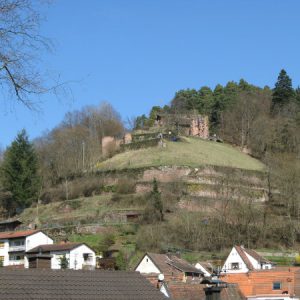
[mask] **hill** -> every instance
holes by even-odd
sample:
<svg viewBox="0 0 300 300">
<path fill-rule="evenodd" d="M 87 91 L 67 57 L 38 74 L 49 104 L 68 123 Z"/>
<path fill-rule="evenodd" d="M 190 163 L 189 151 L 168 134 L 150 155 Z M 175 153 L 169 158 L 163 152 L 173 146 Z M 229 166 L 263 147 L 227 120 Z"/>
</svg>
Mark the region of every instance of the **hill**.
<svg viewBox="0 0 300 300">
<path fill-rule="evenodd" d="M 262 171 L 264 170 L 264 165 L 259 161 L 243 153 L 237 149 L 227 144 L 219 143 L 193 138 L 181 138 L 181 142 L 167 142 L 166 147 L 144 148 L 146 149 L 133 150 L 118 154 L 113 157 L 97 164 L 97 169 L 102 170 L 118 170 L 132 168 L 155 167 L 164 165 L 171 166 L 183 166 L 196 167 L 205 165 L 209 165 L 236 168 L 249 170 Z"/>
</svg>

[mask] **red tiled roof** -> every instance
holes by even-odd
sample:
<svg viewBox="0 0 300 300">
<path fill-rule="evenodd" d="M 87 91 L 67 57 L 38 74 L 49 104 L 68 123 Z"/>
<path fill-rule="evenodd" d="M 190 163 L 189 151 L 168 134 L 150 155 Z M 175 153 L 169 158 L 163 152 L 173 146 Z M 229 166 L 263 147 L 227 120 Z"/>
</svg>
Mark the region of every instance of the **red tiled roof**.
<svg viewBox="0 0 300 300">
<path fill-rule="evenodd" d="M 167 288 L 171 295 L 172 299 L 177 300 L 205 300 L 206 298 L 205 294 L 204 289 L 207 286 L 199 284 L 194 284 L 179 282 L 170 282 L 167 284 Z M 229 284 L 227 288 L 223 288 L 221 291 L 221 299 L 226 300 L 243 300 L 244 298 L 241 294 L 239 290 L 237 285 L 233 284 Z"/>
<path fill-rule="evenodd" d="M 294 287 L 297 282 L 296 277 L 296 272 L 300 270 L 300 267 L 276 267 L 276 268 L 265 270 L 254 270 L 247 273 L 227 274 L 222 276 L 222 280 L 228 283 L 236 283 L 239 287 L 244 296 L 265 295 L 269 294 L 276 295 L 282 295 L 283 292 L 287 292 L 289 294 L 294 294 Z M 281 282 L 281 290 L 273 290 L 273 282 Z"/>
<path fill-rule="evenodd" d="M 8 239 L 13 238 L 26 237 L 31 235 L 40 231 L 41 230 L 25 230 L 23 231 L 4 232 L 1 232 L 0 235 L 0 239 Z"/>
</svg>

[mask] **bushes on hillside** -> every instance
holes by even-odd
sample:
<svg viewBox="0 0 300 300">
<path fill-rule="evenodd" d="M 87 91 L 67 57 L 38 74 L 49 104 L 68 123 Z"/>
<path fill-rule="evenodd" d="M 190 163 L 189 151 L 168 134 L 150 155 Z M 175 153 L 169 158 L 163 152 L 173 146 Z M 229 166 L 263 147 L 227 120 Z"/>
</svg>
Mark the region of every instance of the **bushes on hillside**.
<svg viewBox="0 0 300 300">
<path fill-rule="evenodd" d="M 104 184 L 101 178 L 97 177 L 81 177 L 68 182 L 64 182 L 55 186 L 50 188 L 46 188 L 41 196 L 42 203 L 48 203 L 52 202 L 61 201 L 83 197 L 89 197 L 95 195 L 99 195 L 104 189 Z"/>
</svg>

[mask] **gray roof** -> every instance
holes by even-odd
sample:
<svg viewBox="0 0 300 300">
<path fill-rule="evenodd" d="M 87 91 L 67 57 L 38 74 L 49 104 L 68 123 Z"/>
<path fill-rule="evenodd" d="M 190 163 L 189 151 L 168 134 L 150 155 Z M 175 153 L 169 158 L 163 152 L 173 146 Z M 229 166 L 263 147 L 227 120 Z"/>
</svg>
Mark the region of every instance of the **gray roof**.
<svg viewBox="0 0 300 300">
<path fill-rule="evenodd" d="M 74 249 L 82 245 L 86 245 L 82 243 L 61 243 L 59 244 L 52 244 L 40 245 L 27 251 L 27 253 L 42 253 L 54 251 L 69 251 Z"/>
<path fill-rule="evenodd" d="M 20 220 L 16 219 L 11 219 L 7 220 L 2 220 L 0 221 L 0 225 L 7 224 L 14 224 L 12 223 L 18 224 L 22 224 L 22 222 Z"/>
<path fill-rule="evenodd" d="M 20 269 L 22 270 L 0 268 L 0 299 L 11 300 L 92 300 L 166 300 L 163 294 L 154 287 L 141 275 L 137 272 L 93 270 L 95 271 L 71 270 L 30 269 Z"/>
<path fill-rule="evenodd" d="M 197 269 L 186 261 L 174 255 L 151 253 L 147 252 L 145 255 L 149 256 L 152 261 L 160 271 L 161 272 L 165 274 L 171 274 L 174 272 L 174 268 L 182 272 L 188 272 L 198 274 L 204 274 L 201 270 Z"/>
<path fill-rule="evenodd" d="M 204 274 L 202 271 L 196 268 L 192 265 L 190 264 L 186 261 L 182 259 L 175 256 L 172 256 L 169 262 L 168 260 L 167 263 L 168 264 L 174 267 L 183 272 L 200 274 Z"/>
</svg>

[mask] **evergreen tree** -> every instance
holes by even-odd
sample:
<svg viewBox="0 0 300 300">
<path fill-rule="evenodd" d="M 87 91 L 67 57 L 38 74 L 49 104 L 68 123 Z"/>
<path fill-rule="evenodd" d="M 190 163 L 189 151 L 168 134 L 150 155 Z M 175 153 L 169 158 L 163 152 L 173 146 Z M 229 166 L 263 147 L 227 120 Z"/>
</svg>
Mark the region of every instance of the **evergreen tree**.
<svg viewBox="0 0 300 300">
<path fill-rule="evenodd" d="M 156 179 L 154 179 L 153 182 L 153 188 L 150 195 L 151 202 L 152 200 L 154 210 L 156 211 L 159 216 L 159 220 L 162 221 L 164 216 L 163 213 L 163 204 L 161 198 L 161 194 L 158 189 L 158 184 Z"/>
<path fill-rule="evenodd" d="M 153 187 L 151 192 L 148 196 L 148 203 L 144 213 L 144 221 L 148 223 L 153 223 L 159 221 L 163 221 L 164 217 L 163 210 L 163 203 L 161 198 L 161 194 L 158 189 L 158 183 L 156 179 L 154 179 L 153 182 Z"/>
<path fill-rule="evenodd" d="M 63 269 L 68 269 L 69 267 L 69 260 L 66 256 L 66 254 L 65 254 L 59 258 L 59 264 L 62 270 Z"/>
<path fill-rule="evenodd" d="M 295 99 L 297 104 L 300 105 L 300 87 L 298 86 L 295 91 Z"/>
<path fill-rule="evenodd" d="M 282 69 L 278 77 L 277 81 L 273 90 L 272 101 L 271 110 L 272 114 L 277 114 L 281 111 L 283 107 L 291 101 L 294 96 L 295 93 L 292 86 L 292 82 L 291 78 L 287 75 L 286 71 Z"/>
<path fill-rule="evenodd" d="M 39 178 L 37 173 L 38 169 L 38 164 L 37 155 L 34 149 L 33 144 L 29 142 L 28 137 L 25 130 L 22 130 L 17 136 L 5 153 L 2 166 L 2 180 L 4 189 L 12 194 L 12 199 L 13 203 L 10 203 L 9 208 L 24 208 L 30 206 L 33 200 L 36 199 L 39 185 Z"/>
</svg>

